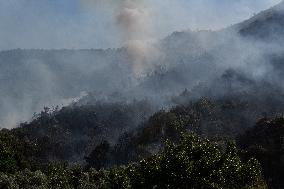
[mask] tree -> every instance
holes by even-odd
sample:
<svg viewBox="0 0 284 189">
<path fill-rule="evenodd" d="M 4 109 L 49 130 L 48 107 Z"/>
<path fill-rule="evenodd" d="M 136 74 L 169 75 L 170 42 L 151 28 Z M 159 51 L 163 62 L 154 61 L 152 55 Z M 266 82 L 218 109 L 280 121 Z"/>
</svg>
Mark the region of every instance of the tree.
<svg viewBox="0 0 284 189">
<path fill-rule="evenodd" d="M 107 176 L 108 183 L 110 183 L 109 188 L 200 188 L 213 189 L 226 188 L 230 189 L 237 188 L 266 188 L 261 176 L 260 164 L 255 159 L 251 159 L 244 163 L 243 163 L 237 153 L 236 147 L 234 143 L 229 143 L 225 151 L 224 152 L 211 142 L 191 134 L 182 134 L 181 141 L 177 144 L 167 141 L 164 151 L 162 153 L 129 165 L 125 168 L 121 167 L 112 169 Z"/>
</svg>

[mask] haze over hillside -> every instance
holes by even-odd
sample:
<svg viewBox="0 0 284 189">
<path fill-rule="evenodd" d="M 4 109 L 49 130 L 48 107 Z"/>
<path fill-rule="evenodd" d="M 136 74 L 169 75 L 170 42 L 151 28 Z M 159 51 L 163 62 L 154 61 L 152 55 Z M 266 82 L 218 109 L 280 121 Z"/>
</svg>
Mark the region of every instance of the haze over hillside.
<svg viewBox="0 0 284 189">
<path fill-rule="evenodd" d="M 33 113 L 39 111 L 45 106 L 66 105 L 76 98 L 89 92 L 95 92 L 97 98 L 104 98 L 113 93 L 119 93 L 121 99 L 138 99 L 149 98 L 159 107 L 166 107 L 172 104 L 171 97 L 179 94 L 185 89 L 191 89 L 202 84 L 206 85 L 210 90 L 194 96 L 219 95 L 224 95 L 226 91 L 218 79 L 228 70 L 234 70 L 243 77 L 252 82 L 264 82 L 282 88 L 283 71 L 282 60 L 284 55 L 282 48 L 284 15 L 283 2 L 282 3 L 241 23 L 219 31 L 194 31 L 175 32 L 167 37 L 156 42 L 140 41 L 133 41 L 126 46 L 118 49 L 96 50 L 9 50 L 0 52 L 0 87 L 1 95 L 0 118 L 2 127 L 13 127 L 21 121 L 25 121 L 32 117 Z M 237 90 L 248 90 L 249 86 L 241 81 L 236 81 Z"/>
</svg>

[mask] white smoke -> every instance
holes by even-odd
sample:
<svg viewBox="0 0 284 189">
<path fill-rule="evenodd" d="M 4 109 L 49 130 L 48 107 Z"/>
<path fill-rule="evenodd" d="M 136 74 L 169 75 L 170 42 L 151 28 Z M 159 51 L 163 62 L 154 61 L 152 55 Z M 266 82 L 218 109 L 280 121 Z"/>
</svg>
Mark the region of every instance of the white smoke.
<svg viewBox="0 0 284 189">
<path fill-rule="evenodd" d="M 107 0 L 82 0 L 83 5 L 89 8 L 93 8 L 93 11 L 96 11 L 98 7 L 102 8 L 102 7 L 110 9 L 111 14 L 108 15 L 112 17 L 116 26 L 118 33 L 117 37 L 120 38 L 119 41 L 123 41 L 125 47 L 131 60 L 131 69 L 132 69 L 134 78 L 140 78 L 156 66 L 154 63 L 162 55 L 158 48 L 153 44 L 154 42 L 153 38 L 155 33 L 152 21 L 151 23 L 151 18 L 153 15 L 149 6 L 149 2 L 145 0 L 119 0 L 115 1 Z"/>
<path fill-rule="evenodd" d="M 187 0 L 94 0 L 81 0 L 84 14 L 94 13 L 90 18 L 95 20 L 87 21 L 75 30 L 61 23 L 64 32 L 60 32 L 49 23 L 42 22 L 45 28 L 50 28 L 41 32 L 35 31 L 32 38 L 28 37 L 30 27 L 25 27 L 26 33 L 16 28 L 10 29 L 9 37 L 4 37 L 3 43 L 7 49 L 10 42 L 16 47 L 22 39 L 22 44 L 28 44 L 28 47 L 45 48 L 50 46 L 43 41 L 51 41 L 51 46 L 57 48 L 58 43 L 69 48 L 79 47 L 74 38 L 83 36 L 88 44 L 92 41 L 98 41 L 99 45 L 103 44 L 106 40 L 112 38 L 111 43 L 124 44 L 125 48 L 94 51 L 95 50 L 75 51 L 63 51 L 53 52 L 45 51 L 25 52 L 19 51 L 0 53 L 0 89 L 0 118 L 1 126 L 12 127 L 21 121 L 28 120 L 34 112 L 40 111 L 43 107 L 73 101 L 72 97 L 78 96 L 81 91 L 90 91 L 94 90 L 107 92 L 126 90 L 133 87 L 132 81 L 129 82 L 130 75 L 136 81 L 154 69 L 156 65 L 165 64 L 170 64 L 174 67 L 169 73 L 162 75 L 159 81 L 159 76 L 142 83 L 142 90 L 134 88 L 129 94 L 148 95 L 154 95 L 159 100 L 163 99 L 158 94 L 167 94 L 178 93 L 186 87 L 190 88 L 203 81 L 210 81 L 222 74 L 225 69 L 230 68 L 245 70 L 246 74 L 256 79 L 267 78 L 268 73 L 273 72 L 262 55 L 270 49 L 276 51 L 275 45 L 270 47 L 265 44 L 247 43 L 247 39 L 240 39 L 230 32 L 226 38 L 221 33 L 217 39 L 214 31 L 207 34 L 190 33 L 176 34 L 156 44 L 152 41 L 160 33 L 164 32 L 163 24 L 168 23 L 174 31 L 190 27 L 186 23 L 198 17 L 207 18 L 208 26 L 215 25 L 207 11 L 211 5 L 206 3 L 207 1 L 194 1 L 191 6 L 198 11 L 188 14 L 193 8 L 188 10 L 181 6 L 186 4 Z M 54 33 L 60 33 L 60 37 L 53 39 L 56 43 L 47 39 L 54 38 L 45 36 Z M 35 20 L 39 21 L 37 17 L 31 15 L 33 19 L 29 21 L 37 27 L 39 22 L 31 22 Z M 277 76 L 271 78 L 271 83 L 278 79 L 281 83 Z M 4 27 L 0 21 L 1 28 L 5 31 L 10 27 Z M 86 35 L 86 30 L 94 35 Z M 64 37 L 69 33 L 65 44 Z M 5 17 L 0 10 L 1 19 Z M 22 24 L 11 24 L 15 27 Z M 156 20 L 164 20 L 162 24 Z M 167 45 L 163 45 L 164 41 L 168 41 Z M 282 49 L 282 45 L 279 50 L 281 55 Z M 129 67 L 132 71 L 132 76 L 129 71 Z M 21 5 L 18 11 L 22 10 Z M 223 19 L 217 22 L 222 23 Z M 11 37 L 12 33 L 16 38 Z M 199 27 L 201 22 L 197 22 Z M 29 43 L 25 42 L 29 38 Z M 15 23 L 10 21 L 6 23 Z M 166 16 L 170 11 L 170 15 Z M 88 23 L 88 27 L 84 27 Z"/>
</svg>

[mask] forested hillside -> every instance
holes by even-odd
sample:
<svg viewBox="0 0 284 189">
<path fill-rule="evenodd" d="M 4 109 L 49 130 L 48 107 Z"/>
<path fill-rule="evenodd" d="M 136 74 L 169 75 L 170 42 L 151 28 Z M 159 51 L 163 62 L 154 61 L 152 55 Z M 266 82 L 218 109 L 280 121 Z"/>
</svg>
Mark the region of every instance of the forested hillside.
<svg viewBox="0 0 284 189">
<path fill-rule="evenodd" d="M 246 21 L 218 31 L 193 31 L 175 32 L 167 37 L 150 45 L 150 52 L 133 54 L 133 50 L 129 47 L 101 50 L 25 50 L 19 49 L 0 52 L 0 141 L 0 189 L 19 189 L 76 188 L 80 189 L 109 188 L 219 188 L 264 188 L 284 188 L 284 150 L 284 92 L 283 88 L 284 58 L 283 44 L 284 34 L 284 1 L 278 5 L 257 15 Z M 139 67 L 142 61 L 144 66 Z"/>
</svg>

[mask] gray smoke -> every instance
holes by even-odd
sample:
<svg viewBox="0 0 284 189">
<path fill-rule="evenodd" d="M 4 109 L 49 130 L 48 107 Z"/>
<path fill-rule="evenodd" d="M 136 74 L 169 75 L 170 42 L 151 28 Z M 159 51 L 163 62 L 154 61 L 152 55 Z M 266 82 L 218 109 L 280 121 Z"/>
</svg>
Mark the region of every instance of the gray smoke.
<svg viewBox="0 0 284 189">
<path fill-rule="evenodd" d="M 163 1 L 136 1 L 120 0 L 116 1 L 106 0 L 81 0 L 82 10 L 93 11 L 102 16 L 103 21 L 107 20 L 114 37 L 114 43 L 124 44 L 122 48 L 101 50 L 19 50 L 4 51 L 0 53 L 0 121 L 2 127 L 15 127 L 19 122 L 29 120 L 34 112 L 38 112 L 45 106 L 65 105 L 81 96 L 84 91 L 94 93 L 97 99 L 103 99 L 110 100 L 115 93 L 120 93 L 120 99 L 148 98 L 161 107 L 171 106 L 171 97 L 180 93 L 186 88 L 193 89 L 205 82 L 214 89 L 214 95 L 221 95 L 225 91 L 213 83 L 229 69 L 237 70 L 254 82 L 264 80 L 283 89 L 282 78 L 283 72 L 272 64 L 269 57 L 273 55 L 281 60 L 283 54 L 283 19 L 283 14 L 275 14 L 270 11 L 264 14 L 263 18 L 258 16 L 253 19 L 239 25 L 216 31 L 192 31 L 176 32 L 161 40 L 153 40 L 162 29 L 157 30 L 158 23 L 153 22 L 153 18 L 159 14 L 155 10 L 165 9 L 161 14 L 165 14 L 165 10 L 181 12 L 184 1 L 180 1 L 179 7 L 175 2 L 167 0 Z M 252 24 L 254 20 L 259 20 L 262 25 Z M 275 21 L 270 21 L 265 18 L 276 17 Z M 91 25 L 90 28 L 96 30 L 96 25 Z M 253 27 L 247 26 L 255 26 L 259 33 L 255 32 Z M 246 87 L 241 83 L 241 90 Z M 178 23 L 178 17 L 173 21 Z M 105 19 L 106 15 L 112 18 Z M 282 8 L 277 8 L 280 13 Z"/>
</svg>

